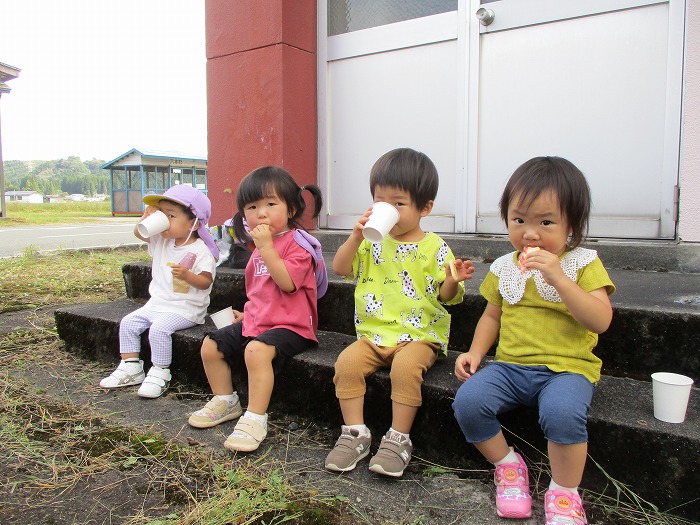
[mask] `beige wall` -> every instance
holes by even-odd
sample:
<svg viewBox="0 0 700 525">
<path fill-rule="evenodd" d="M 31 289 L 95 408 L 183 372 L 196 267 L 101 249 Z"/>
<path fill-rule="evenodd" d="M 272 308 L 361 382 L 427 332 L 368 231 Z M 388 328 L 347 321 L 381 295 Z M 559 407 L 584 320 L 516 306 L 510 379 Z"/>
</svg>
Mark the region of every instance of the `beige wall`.
<svg viewBox="0 0 700 525">
<path fill-rule="evenodd" d="M 684 83 L 682 133 L 681 144 L 680 177 L 679 240 L 687 242 L 700 242 L 700 2 L 693 0 L 687 0 Z"/>
</svg>

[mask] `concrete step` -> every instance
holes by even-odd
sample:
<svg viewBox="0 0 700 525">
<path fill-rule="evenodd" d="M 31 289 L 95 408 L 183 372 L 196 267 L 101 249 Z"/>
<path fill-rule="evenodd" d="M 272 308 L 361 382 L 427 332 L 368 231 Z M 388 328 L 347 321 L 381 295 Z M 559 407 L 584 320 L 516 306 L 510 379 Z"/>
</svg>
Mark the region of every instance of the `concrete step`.
<svg viewBox="0 0 700 525">
<path fill-rule="evenodd" d="M 699 379 L 700 375 L 700 273 L 651 272 L 613 269 L 608 271 L 618 290 L 611 298 L 614 310 L 613 322 L 608 330 L 600 336 L 596 353 L 603 361 L 603 372 L 607 375 L 649 380 L 651 373 L 659 371 L 675 372 Z M 477 289 L 488 271 L 488 263 L 476 263 L 475 277 L 467 283 L 464 301 L 459 305 L 450 307 L 452 317 L 450 349 L 457 351 L 468 350 L 474 330 L 486 304 Z M 331 274 L 327 294 L 319 300 L 319 329 L 351 335 L 355 335 L 353 293 L 354 285 Z M 230 305 L 241 310 L 246 298 L 243 271 L 219 267 L 211 296 L 210 311 L 216 311 Z M 131 263 L 123 266 L 127 297 L 138 300 L 147 300 L 150 277 L 150 263 Z M 327 254 L 329 266 L 332 254 Z"/>
<path fill-rule="evenodd" d="M 700 393 L 696 387 L 692 390 L 686 423 L 675 425 L 654 420 L 652 410 L 651 386 L 648 381 L 605 375 L 599 384 L 589 416 L 590 456 L 613 478 L 622 482 L 640 496 L 664 509 L 693 518 L 700 516 L 700 506 L 695 491 L 700 481 L 696 458 L 700 455 Z M 355 337 L 349 334 L 323 330 L 319 334 L 319 347 L 295 358 L 277 379 L 272 401 L 275 410 L 311 417 L 326 425 L 341 425 L 341 420 L 332 382 L 334 362 L 337 356 Z M 443 465 L 456 468 L 488 468 L 476 450 L 465 443 L 453 416 L 451 403 L 459 382 L 452 373 L 456 351 L 450 351 L 448 358 L 437 363 L 427 375 L 424 385 L 424 402 L 412 431 L 416 455 Z M 122 317 L 140 306 L 141 302 L 128 299 L 111 303 L 68 306 L 57 309 L 55 315 L 58 332 L 68 350 L 89 358 L 115 363 L 118 351 L 118 326 Z M 208 319 L 207 324 L 173 334 L 174 354 L 172 368 L 175 382 L 208 390 L 199 354 L 201 339 L 214 328 Z M 390 423 L 390 381 L 386 370 L 367 378 L 366 420 L 377 439 Z M 537 423 L 536 413 L 531 410 L 517 410 L 501 418 L 505 428 L 514 433 L 509 439 L 517 446 L 529 443 L 544 451 L 546 446 Z M 589 463 L 582 485 L 593 490 L 603 491 L 610 481 Z M 234 383 L 245 401 L 246 395 L 246 376 L 242 364 L 234 370 Z M 238 272 L 222 272 L 232 278 L 231 292 L 241 283 Z M 326 303 L 327 316 L 337 318 L 345 315 Z M 344 284 L 332 285 L 335 294 L 342 295 Z M 144 359 L 149 359 L 147 339 L 143 337 Z M 235 305 L 238 298 L 228 297 Z"/>
</svg>

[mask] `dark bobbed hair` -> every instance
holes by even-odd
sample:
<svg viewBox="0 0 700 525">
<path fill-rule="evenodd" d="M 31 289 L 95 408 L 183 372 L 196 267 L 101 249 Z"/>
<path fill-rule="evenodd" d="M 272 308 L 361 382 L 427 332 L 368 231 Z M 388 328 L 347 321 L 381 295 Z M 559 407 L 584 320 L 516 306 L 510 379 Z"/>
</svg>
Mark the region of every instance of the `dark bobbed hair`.
<svg viewBox="0 0 700 525">
<path fill-rule="evenodd" d="M 288 221 L 289 227 L 301 229 L 300 221 L 306 209 L 306 203 L 302 194 L 302 190 L 307 190 L 313 195 L 314 207 L 312 218 L 318 217 L 322 206 L 322 194 L 317 185 L 307 185 L 300 187 L 288 171 L 280 167 L 274 166 L 265 166 L 256 169 L 245 176 L 239 185 L 236 199 L 238 211 L 234 217 L 234 231 L 237 239 L 251 241 L 243 225 L 245 204 L 275 195 L 285 202 L 291 215 Z"/>
<path fill-rule="evenodd" d="M 370 173 L 370 188 L 373 198 L 376 186 L 399 188 L 409 193 L 418 210 L 422 210 L 429 201 L 434 200 L 437 194 L 439 182 L 437 169 L 431 159 L 423 153 L 409 148 L 399 148 L 390 151 L 381 156 L 374 164 Z"/>
<path fill-rule="evenodd" d="M 565 217 L 571 231 L 570 244 L 572 248 L 580 245 L 587 236 L 591 203 L 590 188 L 583 173 L 572 163 L 564 158 L 553 156 L 544 156 L 530 159 L 517 168 L 507 183 L 499 203 L 501 217 L 507 226 L 509 204 L 513 198 L 518 198 L 517 206 L 527 208 L 544 192 L 551 191 L 558 197 L 561 214 Z"/>
</svg>

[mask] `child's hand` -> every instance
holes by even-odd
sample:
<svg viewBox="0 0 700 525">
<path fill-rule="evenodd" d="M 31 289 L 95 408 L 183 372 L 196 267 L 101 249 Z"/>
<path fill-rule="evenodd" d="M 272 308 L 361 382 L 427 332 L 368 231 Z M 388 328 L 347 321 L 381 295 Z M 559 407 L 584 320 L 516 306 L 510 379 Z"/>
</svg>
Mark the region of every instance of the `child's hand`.
<svg viewBox="0 0 700 525">
<path fill-rule="evenodd" d="M 141 221 L 152 214 L 160 210 L 157 206 L 149 205 L 144 209 L 144 212 L 139 222 Z"/>
<path fill-rule="evenodd" d="M 471 354 L 470 351 L 459 355 L 455 362 L 455 376 L 461 381 L 465 381 L 471 377 L 476 372 L 481 361 L 481 357 Z"/>
<path fill-rule="evenodd" d="M 166 264 L 171 268 L 172 275 L 176 278 L 187 281 L 186 275 L 191 272 L 188 268 L 176 263 L 170 262 Z"/>
<path fill-rule="evenodd" d="M 244 317 L 244 313 L 236 310 L 235 309 L 233 310 L 234 318 L 233 324 L 238 323 L 242 322 L 242 321 Z"/>
<path fill-rule="evenodd" d="M 372 212 L 372 207 L 370 207 L 363 216 L 359 218 L 357 222 L 354 224 L 353 229 L 351 236 L 352 237 L 360 243 L 364 238 L 362 231 L 364 229 L 364 225 L 369 221 L 369 218 Z"/>
<path fill-rule="evenodd" d="M 525 268 L 529 270 L 534 269 L 539 270 L 547 284 L 554 287 L 565 275 L 561 266 L 558 256 L 550 252 L 540 249 L 527 254 L 524 263 Z"/>
<path fill-rule="evenodd" d="M 260 224 L 248 232 L 258 250 L 262 250 L 268 247 L 272 246 L 272 236 L 269 225 L 265 224 Z"/>
<path fill-rule="evenodd" d="M 446 272 L 447 276 L 451 276 L 454 281 L 459 282 L 471 279 L 475 270 L 473 264 L 470 260 L 454 259 L 447 265 Z"/>
</svg>

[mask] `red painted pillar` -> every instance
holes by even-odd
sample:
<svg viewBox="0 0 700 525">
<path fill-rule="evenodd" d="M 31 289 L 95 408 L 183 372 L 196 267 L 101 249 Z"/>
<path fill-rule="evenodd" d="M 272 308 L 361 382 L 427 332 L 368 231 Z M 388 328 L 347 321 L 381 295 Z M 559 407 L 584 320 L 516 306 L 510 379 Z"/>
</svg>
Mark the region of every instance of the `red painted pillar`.
<svg viewBox="0 0 700 525">
<path fill-rule="evenodd" d="M 206 34 L 208 121 L 208 160 L 209 194 L 214 209 L 210 225 L 222 224 L 235 210 L 234 195 L 240 180 L 253 169 L 265 165 L 279 165 L 288 170 L 300 185 L 317 182 L 316 40 L 316 0 L 206 0 Z M 225 193 L 229 187 L 234 194 Z"/>
</svg>

